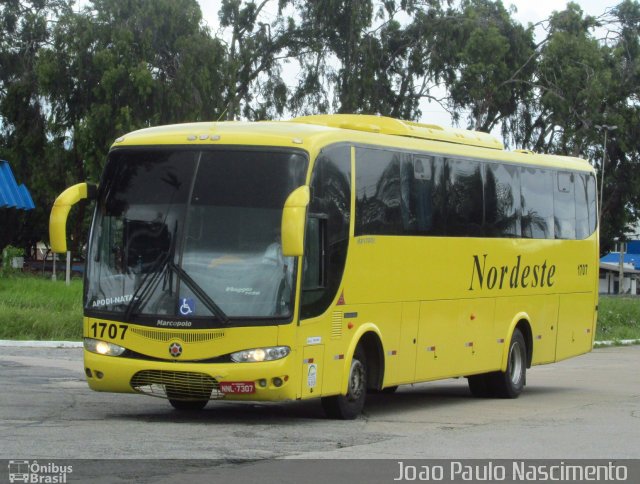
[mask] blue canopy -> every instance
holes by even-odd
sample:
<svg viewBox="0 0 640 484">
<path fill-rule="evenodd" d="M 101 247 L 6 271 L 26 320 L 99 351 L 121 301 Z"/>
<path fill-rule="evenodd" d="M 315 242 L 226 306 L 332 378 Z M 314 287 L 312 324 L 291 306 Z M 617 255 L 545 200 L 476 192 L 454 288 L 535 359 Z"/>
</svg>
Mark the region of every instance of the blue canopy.
<svg viewBox="0 0 640 484">
<path fill-rule="evenodd" d="M 640 270 L 640 254 L 635 254 L 625 253 L 623 259 L 623 264 L 633 264 L 635 270 Z M 611 252 L 600 258 L 600 262 L 604 263 L 613 264 L 619 264 L 620 256 L 620 252 Z"/>
<path fill-rule="evenodd" d="M 0 208 L 13 208 L 25 210 L 33 210 L 35 206 L 27 187 L 23 184 L 18 185 L 8 162 L 0 159 Z"/>
</svg>

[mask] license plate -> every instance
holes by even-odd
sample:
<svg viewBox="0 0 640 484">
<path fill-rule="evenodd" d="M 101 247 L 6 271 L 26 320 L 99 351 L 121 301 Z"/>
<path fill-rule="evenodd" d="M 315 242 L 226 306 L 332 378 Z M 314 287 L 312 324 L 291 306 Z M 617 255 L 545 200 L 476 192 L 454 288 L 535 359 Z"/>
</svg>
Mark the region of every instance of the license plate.
<svg viewBox="0 0 640 484">
<path fill-rule="evenodd" d="M 247 394 L 251 394 L 255 393 L 255 382 L 251 381 L 246 382 L 220 382 L 220 390 L 222 393 Z"/>
</svg>

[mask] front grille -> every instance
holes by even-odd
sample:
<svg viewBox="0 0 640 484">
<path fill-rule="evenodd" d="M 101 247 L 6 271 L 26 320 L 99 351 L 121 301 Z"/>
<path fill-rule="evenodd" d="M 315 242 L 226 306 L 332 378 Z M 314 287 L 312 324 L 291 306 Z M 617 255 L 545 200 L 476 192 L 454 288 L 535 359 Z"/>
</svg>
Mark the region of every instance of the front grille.
<svg viewBox="0 0 640 484">
<path fill-rule="evenodd" d="M 171 340 L 178 339 L 187 343 L 195 343 L 216 340 L 224 337 L 224 331 L 211 331 L 190 333 L 183 331 L 164 331 L 152 329 L 140 328 L 132 327 L 130 331 L 142 337 L 162 342 L 167 342 Z"/>
<path fill-rule="evenodd" d="M 159 370 L 144 370 L 136 373 L 132 378 L 130 382 L 131 387 L 137 392 L 156 397 L 180 400 L 213 400 L 223 398 L 224 394 L 219 391 L 219 385 L 217 380 L 204 373 L 171 371 Z"/>
</svg>

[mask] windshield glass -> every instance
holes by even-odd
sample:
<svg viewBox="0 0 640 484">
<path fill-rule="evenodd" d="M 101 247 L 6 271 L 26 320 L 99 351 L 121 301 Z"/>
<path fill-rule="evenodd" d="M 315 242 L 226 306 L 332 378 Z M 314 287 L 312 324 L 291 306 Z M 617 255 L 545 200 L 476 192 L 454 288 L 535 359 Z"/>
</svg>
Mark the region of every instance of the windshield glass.
<svg viewBox="0 0 640 484">
<path fill-rule="evenodd" d="M 87 271 L 86 309 L 88 313 L 121 313 L 130 318 L 151 318 L 154 324 L 168 323 L 162 317 L 206 321 L 239 318 L 290 318 L 293 302 L 294 259 L 282 257 L 280 242 L 280 225 L 284 203 L 288 194 L 304 183 L 307 161 L 299 152 L 240 149 L 201 151 L 161 148 L 115 150 L 110 155 L 101 186 L 93 227 Z"/>
</svg>

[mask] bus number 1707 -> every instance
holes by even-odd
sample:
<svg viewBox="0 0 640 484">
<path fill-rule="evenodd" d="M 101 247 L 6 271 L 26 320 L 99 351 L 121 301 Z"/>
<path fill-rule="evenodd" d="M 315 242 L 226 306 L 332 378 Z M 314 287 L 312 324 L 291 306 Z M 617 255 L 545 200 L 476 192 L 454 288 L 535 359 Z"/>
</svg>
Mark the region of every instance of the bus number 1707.
<svg viewBox="0 0 640 484">
<path fill-rule="evenodd" d="M 100 323 L 94 322 L 91 326 L 92 333 L 93 337 L 98 337 L 102 338 L 107 334 L 109 338 L 114 339 L 118 338 L 118 332 L 120 329 L 120 334 L 119 339 L 123 340 L 129 326 L 122 324 L 109 324 L 102 322 Z"/>
</svg>

